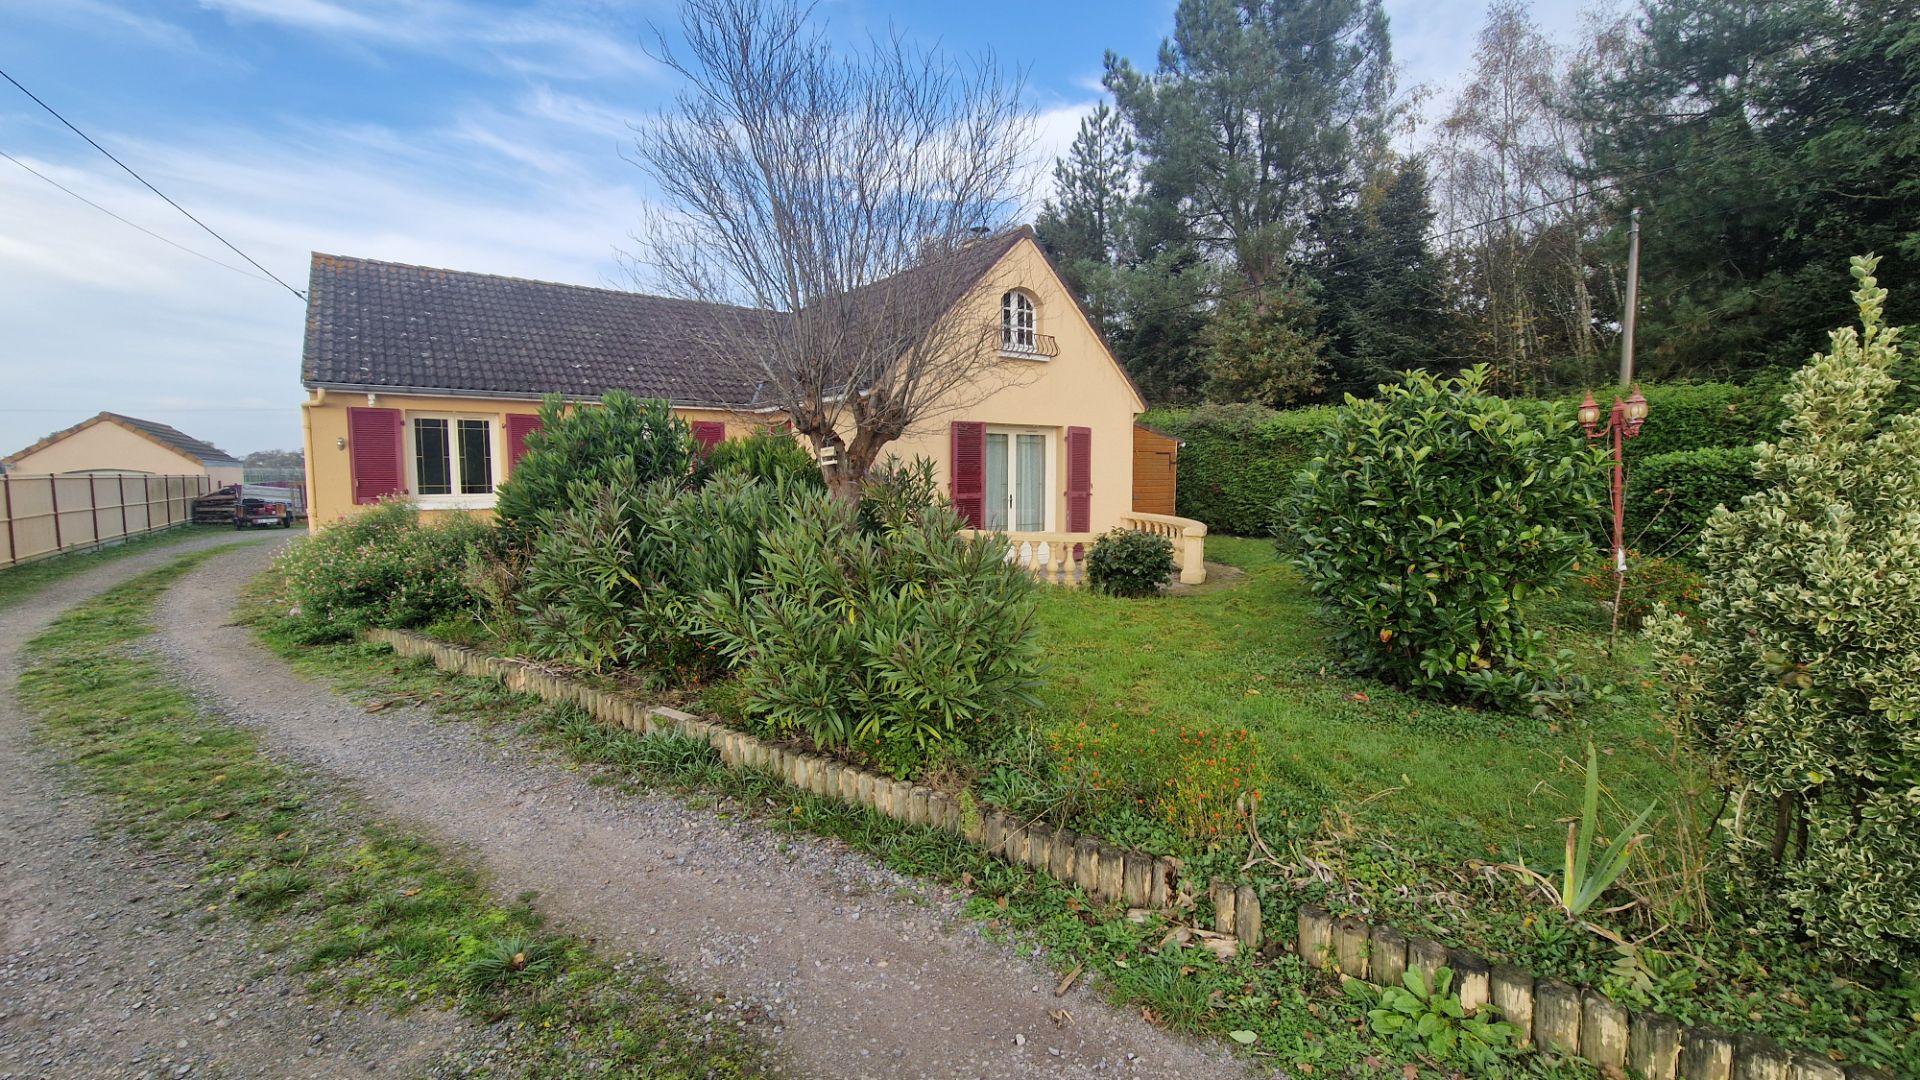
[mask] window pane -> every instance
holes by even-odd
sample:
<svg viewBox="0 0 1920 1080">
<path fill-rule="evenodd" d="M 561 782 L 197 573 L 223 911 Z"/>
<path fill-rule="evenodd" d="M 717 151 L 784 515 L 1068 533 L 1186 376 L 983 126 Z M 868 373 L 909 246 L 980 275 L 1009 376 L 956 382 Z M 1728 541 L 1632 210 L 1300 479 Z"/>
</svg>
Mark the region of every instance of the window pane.
<svg viewBox="0 0 1920 1080">
<path fill-rule="evenodd" d="M 458 419 L 460 490 L 461 494 L 487 494 L 493 490 L 491 459 L 491 441 L 488 420 Z"/>
<path fill-rule="evenodd" d="M 447 420 L 422 418 L 414 421 L 415 430 L 417 495 L 443 495 L 452 493 L 450 449 Z"/>
<path fill-rule="evenodd" d="M 1026 532 L 1045 531 L 1045 437 L 1037 434 L 1019 434 L 1017 438 L 1015 469 L 1015 531 Z"/>
<path fill-rule="evenodd" d="M 992 531 L 1008 531 L 1009 490 L 1008 481 L 1008 436 L 1003 433 L 988 433 L 986 437 L 986 527 Z"/>
</svg>

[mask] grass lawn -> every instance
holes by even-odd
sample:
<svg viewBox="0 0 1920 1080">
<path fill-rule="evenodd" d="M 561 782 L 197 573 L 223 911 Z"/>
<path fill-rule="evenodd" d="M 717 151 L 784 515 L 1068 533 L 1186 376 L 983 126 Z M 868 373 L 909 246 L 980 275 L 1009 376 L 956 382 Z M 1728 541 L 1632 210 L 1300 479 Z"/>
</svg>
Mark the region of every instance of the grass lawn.
<svg viewBox="0 0 1920 1080">
<path fill-rule="evenodd" d="M 149 551 L 178 545 L 194 538 L 230 531 L 230 527 L 189 524 L 139 536 L 122 543 L 48 557 L 16 567 L 0 568 L 0 610 L 10 606 L 46 585 L 76 575 L 101 564 Z"/>
<path fill-rule="evenodd" d="M 1040 607 L 1041 639 L 1051 666 L 1042 692 L 1042 723 L 1057 741 L 1097 743 L 1111 757 L 1126 756 L 1148 773 L 1179 754 L 1181 729 L 1246 730 L 1253 750 L 1252 784 L 1271 810 L 1316 823 L 1329 813 L 1450 842 L 1472 855 L 1552 862 L 1565 842 L 1564 818 L 1578 813 L 1585 739 L 1593 737 L 1602 755 L 1602 778 L 1619 802 L 1639 810 L 1668 779 L 1654 751 L 1665 741 L 1652 696 L 1638 685 L 1646 649 L 1631 635 L 1622 635 L 1617 659 L 1604 654 L 1605 625 L 1592 609 L 1571 598 L 1541 614 L 1557 648 L 1572 648 L 1571 665 L 1596 683 L 1626 686 L 1608 700 L 1579 706 L 1560 716 L 1518 716 L 1419 700 L 1368 679 L 1343 674 L 1308 589 L 1266 541 L 1210 537 L 1208 556 L 1244 571 L 1245 577 L 1217 589 L 1145 600 L 1120 600 L 1084 591 L 1044 590 Z"/>
</svg>

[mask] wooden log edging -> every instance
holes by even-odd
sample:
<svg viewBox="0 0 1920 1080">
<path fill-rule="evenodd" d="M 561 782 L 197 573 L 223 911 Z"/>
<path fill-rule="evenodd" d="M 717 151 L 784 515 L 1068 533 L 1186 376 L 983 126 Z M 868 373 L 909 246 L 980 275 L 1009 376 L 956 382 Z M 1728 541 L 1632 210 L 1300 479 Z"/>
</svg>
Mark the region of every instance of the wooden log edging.
<svg viewBox="0 0 1920 1080">
<path fill-rule="evenodd" d="M 391 647 L 398 656 L 429 659 L 442 670 L 497 680 L 509 689 L 553 702 L 577 704 L 599 722 L 642 734 L 665 732 L 704 741 L 716 748 L 724 765 L 772 773 L 799 790 L 868 808 L 904 824 L 949 832 L 995 856 L 1084 889 L 1093 898 L 1134 907 L 1171 908 L 1181 901 L 1178 860 L 1120 848 L 1103 840 L 984 807 L 968 807 L 949 794 L 859 769 L 823 755 L 789 749 L 676 709 L 646 705 L 624 695 L 592 688 L 519 660 L 494 656 L 406 631 L 375 628 L 364 631 L 363 639 Z M 1241 920 L 1256 944 L 1259 936 L 1258 902 L 1249 887 L 1237 890 L 1251 909 Z"/>
<path fill-rule="evenodd" d="M 1318 906 L 1307 905 L 1297 911 L 1296 952 L 1302 961 L 1315 970 L 1382 986 L 1399 984 L 1402 973 L 1415 970 L 1427 979 L 1441 965 L 1452 969 L 1462 1006 L 1470 1010 L 1489 1003 L 1521 1031 L 1521 1042 L 1544 1053 L 1581 1058 L 1596 1064 L 1607 1077 L 1632 1076 L 1662 1080 L 1893 1080 L 1889 1073 L 1861 1065 L 1843 1067 L 1816 1053 L 1787 1050 L 1763 1037 L 1748 1034 L 1735 1037 L 1706 1026 L 1688 1027 L 1669 1017 L 1626 1009 L 1598 992 L 1552 979 L 1537 980 L 1525 970 L 1503 964 L 1491 964 L 1476 954 L 1352 917 L 1337 918 Z"/>
<path fill-rule="evenodd" d="M 577 704 L 601 723 L 642 734 L 664 732 L 709 742 L 727 766 L 770 772 L 797 789 L 872 809 L 905 824 L 949 832 L 1001 859 L 1032 868 L 1099 900 L 1161 910 L 1189 903 L 1177 859 L 1127 850 L 1100 839 L 982 807 L 966 807 L 948 794 L 855 768 L 828 757 L 772 745 L 747 733 L 664 706 L 649 706 L 618 693 L 598 690 L 520 660 L 498 657 L 402 630 L 369 629 L 362 636 L 405 657 L 429 659 L 442 670 L 498 680 L 508 688 L 553 702 Z M 1293 950 L 1309 968 L 1378 985 L 1397 985 L 1406 970 L 1428 977 L 1440 966 L 1452 968 L 1463 1007 L 1494 1006 L 1521 1031 L 1521 1041 L 1546 1053 L 1585 1058 L 1609 1076 L 1635 1075 L 1652 1080 L 1893 1080 L 1890 1073 L 1862 1066 L 1842 1067 L 1815 1053 L 1785 1050 L 1763 1036 L 1733 1036 L 1705 1026 L 1687 1027 L 1668 1017 L 1626 1009 L 1597 992 L 1531 973 L 1354 917 L 1337 918 L 1311 904 L 1298 909 Z M 1264 923 L 1256 889 L 1215 880 L 1204 891 L 1213 906 L 1217 934 L 1236 938 L 1241 948 L 1256 950 L 1277 931 Z"/>
</svg>

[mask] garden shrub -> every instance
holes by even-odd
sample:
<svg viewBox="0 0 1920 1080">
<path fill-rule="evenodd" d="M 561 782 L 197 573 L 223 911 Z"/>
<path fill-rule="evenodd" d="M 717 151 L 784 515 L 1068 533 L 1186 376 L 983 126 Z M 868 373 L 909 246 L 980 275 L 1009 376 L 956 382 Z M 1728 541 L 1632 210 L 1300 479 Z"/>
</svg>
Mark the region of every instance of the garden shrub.
<svg viewBox="0 0 1920 1080">
<path fill-rule="evenodd" d="M 1122 528 L 1115 528 L 1097 539 L 1086 557 L 1086 570 L 1089 582 L 1096 590 L 1118 597 L 1145 597 L 1158 593 L 1176 568 L 1173 555 L 1173 544 L 1168 537 Z"/>
<path fill-rule="evenodd" d="M 734 588 L 707 590 L 698 618 L 704 634 L 738 671 L 749 721 L 776 738 L 800 733 L 822 748 L 852 748 L 902 776 L 938 757 L 949 743 L 976 745 L 990 736 L 992 723 L 1028 697 L 1039 663 L 1033 628 L 1035 586 L 1027 574 L 1006 561 L 1003 541 L 961 537 L 959 520 L 946 510 L 932 510 L 880 533 L 863 532 L 856 509 L 821 492 L 796 492 L 788 518 L 761 541 L 761 568 Z"/>
<path fill-rule="evenodd" d="M 711 648 L 693 633 L 689 610 L 708 589 L 728 589 L 747 579 L 758 566 L 761 537 L 783 522 L 790 494 L 803 481 L 771 482 L 735 475 L 721 477 L 694 491 L 681 490 L 674 480 L 640 481 L 631 462 L 615 462 L 610 480 L 597 486 L 579 482 L 569 496 L 570 507 L 551 517 L 549 527 L 539 535 L 522 580 L 522 606 L 532 654 L 597 670 L 613 667 L 644 668 L 663 678 L 688 679 L 712 673 L 720 665 Z"/>
<path fill-rule="evenodd" d="M 1836 963 L 1912 964 L 1920 953 L 1920 743 L 1915 737 L 1920 708 L 1920 411 L 1887 417 L 1900 331 L 1881 323 L 1884 300 L 1869 257 L 1853 260 L 1862 326 L 1835 331 L 1829 349 L 1791 377 L 1779 441 L 1758 448 L 1755 471 L 1762 489 L 1738 508 L 1715 513 L 1701 541 L 1705 580 L 1697 625 L 1675 614 L 1655 619 L 1650 631 L 1678 730 L 1728 787 L 1728 812 L 1720 823 L 1723 856 L 1760 934 L 1796 923 Z"/>
<path fill-rule="evenodd" d="M 1586 527 L 1602 497 L 1604 478 L 1599 452 L 1570 438 L 1574 417 L 1555 422 L 1530 419 L 1512 403 L 1485 392 L 1488 369 L 1481 365 L 1453 380 L 1416 372 L 1371 400 L 1349 399 L 1339 408 L 1283 511 L 1288 537 L 1283 546 L 1336 620 L 1336 638 L 1362 666 L 1411 689 L 1513 704 L 1535 685 L 1533 665 L 1541 635 L 1526 626 L 1527 605 L 1537 594 L 1561 584 L 1592 547 Z"/>
<path fill-rule="evenodd" d="M 705 456 L 704 464 L 711 476 L 736 475 L 788 484 L 825 486 L 819 467 L 813 456 L 795 435 L 783 429 L 759 428 L 744 438 L 726 440 L 711 448 Z"/>
<path fill-rule="evenodd" d="M 302 642 L 342 641 L 365 627 L 402 628 L 423 626 L 472 606 L 464 572 L 470 557 L 489 546 L 489 526 L 463 514 L 445 514 L 440 522 L 426 523 L 409 501 L 389 500 L 317 532 L 309 539 L 291 546 L 276 562 L 293 609 L 287 627 Z"/>
<path fill-rule="evenodd" d="M 947 505 L 935 463 L 923 456 L 904 463 L 892 455 L 870 472 L 863 486 L 858 511 L 858 522 L 863 531 L 872 534 L 882 534 L 922 524 L 931 512 L 940 510 Z"/>
<path fill-rule="evenodd" d="M 1179 451 L 1176 496 L 1176 513 L 1206 523 L 1213 533 L 1242 536 L 1270 536 L 1278 523 L 1277 508 L 1291 489 L 1294 475 L 1308 464 L 1321 432 L 1332 418 L 1332 408 L 1322 407 L 1277 411 L 1251 405 L 1210 405 L 1187 411 L 1160 411 L 1142 416 L 1142 422 L 1184 443 Z"/>
<path fill-rule="evenodd" d="M 1746 446 L 1734 448 L 1704 448 L 1640 458 L 1629 466 L 1626 517 L 1628 545 L 1640 550 L 1689 563 L 1694 561 L 1700 533 L 1717 506 L 1738 507 L 1743 497 L 1758 488 L 1753 474 L 1755 450 Z"/>
<path fill-rule="evenodd" d="M 498 489 L 496 512 L 502 531 L 515 546 L 531 548 L 544 516 L 581 508 L 613 480 L 615 462 L 627 462 L 630 477 L 644 483 L 662 479 L 683 485 L 693 480 L 700 464 L 689 425 L 675 416 L 665 400 L 640 400 L 622 391 L 607 391 L 599 406 L 570 404 L 550 395 L 540 408 L 541 428 L 527 436 L 527 450 Z"/>
</svg>

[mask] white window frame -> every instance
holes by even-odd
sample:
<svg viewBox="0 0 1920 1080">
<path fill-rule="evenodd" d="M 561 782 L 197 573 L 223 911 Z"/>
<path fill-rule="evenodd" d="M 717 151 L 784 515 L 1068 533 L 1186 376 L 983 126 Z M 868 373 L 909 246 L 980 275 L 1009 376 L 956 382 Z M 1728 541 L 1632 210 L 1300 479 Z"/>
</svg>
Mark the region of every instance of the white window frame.
<svg viewBox="0 0 1920 1080">
<path fill-rule="evenodd" d="M 423 411 L 404 413 L 404 450 L 407 487 L 412 502 L 423 509 L 454 509 L 465 510 L 492 509 L 496 506 L 498 486 L 502 481 L 504 425 L 498 415 Z M 458 420 L 483 421 L 488 425 L 490 492 L 483 494 L 462 494 L 457 491 L 443 495 L 422 495 L 418 473 L 418 455 L 415 433 L 417 420 L 444 420 L 448 422 L 451 477 L 457 489 L 460 472 L 460 446 L 456 434 Z"/>
<path fill-rule="evenodd" d="M 1057 486 L 1057 471 L 1060 453 L 1057 447 L 1060 429 L 1038 426 L 987 425 L 983 437 L 998 434 L 1006 435 L 1008 442 L 1007 474 L 1005 478 L 1010 496 L 1016 492 L 1018 435 L 1040 435 L 1043 455 L 1043 520 L 1040 532 L 1050 533 L 1055 531 L 1059 493 Z M 983 501 L 990 489 L 985 472 L 986 456 L 983 442 L 982 461 L 983 474 L 982 487 Z M 1015 533 L 1013 507 L 1010 503 L 1007 509 L 1008 533 Z"/>
<path fill-rule="evenodd" d="M 1012 288 L 1003 293 L 1001 302 L 1000 353 L 1003 357 L 1037 360 L 1050 359 L 1038 351 L 1038 304 L 1031 292 L 1021 288 Z M 1027 317 L 1027 325 L 1023 327 L 1018 324 L 1021 313 Z M 1023 331 L 1027 339 L 1023 344 L 1019 340 L 1019 336 Z M 1020 303 L 1025 305 L 1023 313 Z"/>
</svg>

